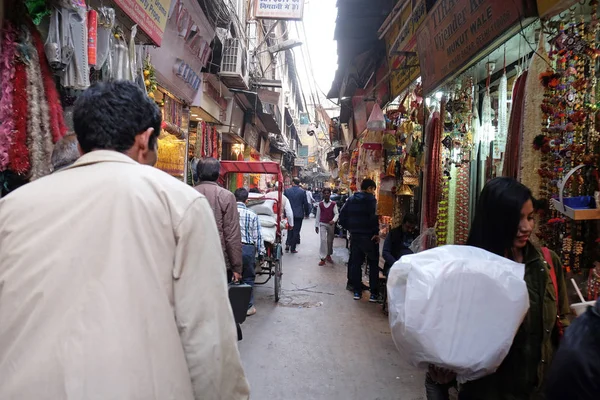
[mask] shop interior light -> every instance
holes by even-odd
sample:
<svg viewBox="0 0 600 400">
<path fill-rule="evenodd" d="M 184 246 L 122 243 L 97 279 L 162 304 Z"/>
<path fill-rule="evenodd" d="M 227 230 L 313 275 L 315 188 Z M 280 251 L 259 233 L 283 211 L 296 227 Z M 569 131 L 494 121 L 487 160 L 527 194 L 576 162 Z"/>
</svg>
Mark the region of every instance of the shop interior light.
<svg viewBox="0 0 600 400">
<path fill-rule="evenodd" d="M 198 117 L 198 114 L 191 114 L 192 117 Z"/>
<path fill-rule="evenodd" d="M 443 96 L 443 92 L 439 91 L 441 92 L 437 92 L 436 91 L 435 96 L 438 101 L 442 101 L 441 100 Z"/>
</svg>

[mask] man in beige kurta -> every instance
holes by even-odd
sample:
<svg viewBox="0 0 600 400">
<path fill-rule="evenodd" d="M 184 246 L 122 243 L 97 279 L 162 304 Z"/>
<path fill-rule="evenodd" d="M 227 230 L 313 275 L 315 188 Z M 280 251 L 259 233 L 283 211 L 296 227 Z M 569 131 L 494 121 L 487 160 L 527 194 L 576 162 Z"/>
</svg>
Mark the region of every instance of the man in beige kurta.
<svg viewBox="0 0 600 400">
<path fill-rule="evenodd" d="M 228 298 L 223 256 L 213 215 L 206 199 L 192 188 L 151 166 L 156 160 L 156 142 L 161 120 L 158 109 L 132 82 L 113 82 L 91 86 L 77 102 L 74 111 L 74 126 L 84 155 L 72 166 L 26 185 L 0 200 L 0 399 L 71 400 L 233 400 L 249 398 L 249 390 L 240 361 L 235 324 Z"/>
</svg>

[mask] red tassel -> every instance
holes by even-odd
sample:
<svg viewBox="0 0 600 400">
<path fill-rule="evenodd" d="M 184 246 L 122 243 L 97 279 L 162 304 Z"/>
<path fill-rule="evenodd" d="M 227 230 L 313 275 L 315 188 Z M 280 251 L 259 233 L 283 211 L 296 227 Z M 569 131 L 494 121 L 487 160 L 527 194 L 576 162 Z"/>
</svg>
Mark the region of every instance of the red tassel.
<svg viewBox="0 0 600 400">
<path fill-rule="evenodd" d="M 23 63 L 17 62 L 15 65 L 14 90 L 13 95 L 13 107 L 15 126 L 15 131 L 13 137 L 14 141 L 9 151 L 9 169 L 19 174 L 24 174 L 30 171 L 30 164 L 29 151 L 27 145 L 27 95 L 26 68 Z"/>
</svg>

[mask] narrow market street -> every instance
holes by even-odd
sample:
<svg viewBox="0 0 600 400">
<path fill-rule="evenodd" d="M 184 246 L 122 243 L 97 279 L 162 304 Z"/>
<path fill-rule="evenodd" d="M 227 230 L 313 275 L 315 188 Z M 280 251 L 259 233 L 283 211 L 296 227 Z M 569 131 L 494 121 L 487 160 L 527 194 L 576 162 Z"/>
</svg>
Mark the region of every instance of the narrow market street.
<svg viewBox="0 0 600 400">
<path fill-rule="evenodd" d="M 318 236 L 314 231 L 314 218 L 305 221 L 302 230 L 302 239 L 298 254 L 284 254 L 282 296 L 279 304 L 274 304 L 272 282 L 259 286 L 256 292 L 257 314 L 248 318 L 242 327 L 244 337 L 240 344 L 242 359 L 251 388 L 251 398 L 255 400 L 355 399 L 366 400 L 416 400 L 425 398 L 423 372 L 402 363 L 392 340 L 387 318 L 382 312 L 381 305 L 369 303 L 367 291 L 360 302 L 352 300 L 352 294 L 345 289 L 347 252 L 344 239 L 336 239 L 334 245 L 334 266 L 318 267 Z"/>
</svg>

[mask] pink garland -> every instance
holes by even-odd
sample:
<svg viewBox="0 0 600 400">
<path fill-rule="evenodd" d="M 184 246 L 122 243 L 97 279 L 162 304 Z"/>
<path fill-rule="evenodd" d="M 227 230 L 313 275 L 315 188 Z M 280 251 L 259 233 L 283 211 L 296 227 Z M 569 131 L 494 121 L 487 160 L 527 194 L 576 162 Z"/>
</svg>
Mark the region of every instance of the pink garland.
<svg viewBox="0 0 600 400">
<path fill-rule="evenodd" d="M 14 79 L 15 70 L 14 65 L 14 59 L 16 48 L 16 34 L 11 23 L 6 20 L 1 38 L 3 51 L 0 55 L 0 68 L 1 72 L 0 79 L 0 86 L 2 93 L 0 100 L 0 171 L 6 170 L 9 164 L 9 153 L 13 138 L 13 132 L 15 124 L 13 117 L 13 101 Z"/>
</svg>

